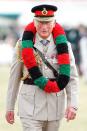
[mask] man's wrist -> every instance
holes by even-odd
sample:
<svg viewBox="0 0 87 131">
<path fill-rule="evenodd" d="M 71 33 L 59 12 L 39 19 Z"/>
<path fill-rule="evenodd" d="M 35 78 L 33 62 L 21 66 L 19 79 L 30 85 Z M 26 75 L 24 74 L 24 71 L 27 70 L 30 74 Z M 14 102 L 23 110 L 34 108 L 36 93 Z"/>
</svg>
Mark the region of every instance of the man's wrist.
<svg viewBox="0 0 87 131">
<path fill-rule="evenodd" d="M 68 108 L 72 108 L 77 111 L 78 109 L 78 107 L 74 106 L 68 106 Z"/>
</svg>

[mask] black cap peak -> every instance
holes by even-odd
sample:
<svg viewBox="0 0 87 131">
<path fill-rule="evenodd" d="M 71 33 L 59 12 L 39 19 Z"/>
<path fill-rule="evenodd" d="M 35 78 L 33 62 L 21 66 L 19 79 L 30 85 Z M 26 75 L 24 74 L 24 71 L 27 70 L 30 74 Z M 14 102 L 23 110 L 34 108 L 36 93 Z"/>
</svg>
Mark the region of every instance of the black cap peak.
<svg viewBox="0 0 87 131">
<path fill-rule="evenodd" d="M 45 7 L 46 10 L 50 10 L 57 11 L 57 7 L 53 5 L 43 4 L 44 5 L 39 5 L 32 8 L 31 11 L 32 12 L 34 13 L 35 11 L 39 10 L 42 11 Z"/>
</svg>

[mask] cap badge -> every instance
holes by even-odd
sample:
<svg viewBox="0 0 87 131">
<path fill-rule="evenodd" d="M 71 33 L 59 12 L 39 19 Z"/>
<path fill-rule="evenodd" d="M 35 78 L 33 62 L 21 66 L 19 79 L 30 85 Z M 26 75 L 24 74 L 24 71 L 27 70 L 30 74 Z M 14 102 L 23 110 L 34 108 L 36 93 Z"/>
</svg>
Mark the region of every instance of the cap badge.
<svg viewBox="0 0 87 131">
<path fill-rule="evenodd" d="M 43 8 L 42 13 L 42 15 L 47 15 L 48 11 L 47 12 L 46 8 Z"/>
</svg>

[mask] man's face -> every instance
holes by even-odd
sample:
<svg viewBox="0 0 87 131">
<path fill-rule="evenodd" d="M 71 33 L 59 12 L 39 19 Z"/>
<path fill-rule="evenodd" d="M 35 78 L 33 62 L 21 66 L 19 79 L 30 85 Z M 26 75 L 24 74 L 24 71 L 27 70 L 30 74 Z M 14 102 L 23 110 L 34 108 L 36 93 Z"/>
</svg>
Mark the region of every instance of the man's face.
<svg viewBox="0 0 87 131">
<path fill-rule="evenodd" d="M 35 21 L 35 25 L 37 32 L 40 36 L 41 37 L 44 39 L 48 38 L 49 36 L 52 32 L 53 28 L 55 25 L 55 21 L 54 20 L 52 21 L 47 22 L 43 21 L 45 22 L 39 21 Z"/>
</svg>

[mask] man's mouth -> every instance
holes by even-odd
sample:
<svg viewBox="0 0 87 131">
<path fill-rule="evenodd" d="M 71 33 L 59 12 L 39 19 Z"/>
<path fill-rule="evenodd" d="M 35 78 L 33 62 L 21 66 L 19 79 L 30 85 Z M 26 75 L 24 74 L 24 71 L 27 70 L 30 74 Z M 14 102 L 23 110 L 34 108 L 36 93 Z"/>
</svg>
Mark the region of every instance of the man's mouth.
<svg viewBox="0 0 87 131">
<path fill-rule="evenodd" d="M 47 31 L 42 31 L 42 33 L 47 33 Z"/>
</svg>

